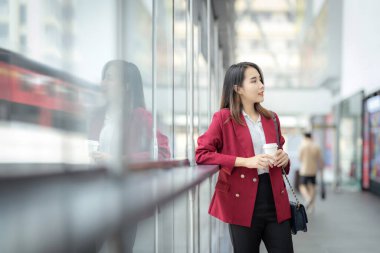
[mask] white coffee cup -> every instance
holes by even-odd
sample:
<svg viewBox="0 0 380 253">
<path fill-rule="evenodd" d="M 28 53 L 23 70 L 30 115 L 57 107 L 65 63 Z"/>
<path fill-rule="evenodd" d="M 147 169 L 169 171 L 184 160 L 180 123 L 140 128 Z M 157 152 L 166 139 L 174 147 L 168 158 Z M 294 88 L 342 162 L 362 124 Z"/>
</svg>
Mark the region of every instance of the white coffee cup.
<svg viewBox="0 0 380 253">
<path fill-rule="evenodd" d="M 91 154 L 93 152 L 97 152 L 99 147 L 99 142 L 97 141 L 91 140 L 87 140 L 87 148 L 89 153 Z"/>
<path fill-rule="evenodd" d="M 277 144 L 275 143 L 268 143 L 263 145 L 263 150 L 265 154 L 268 154 L 274 156 L 277 150 Z M 274 161 L 274 160 L 270 160 L 270 161 L 273 165 Z"/>
<path fill-rule="evenodd" d="M 265 154 L 268 154 L 274 156 L 277 150 L 277 144 L 275 143 L 268 143 L 263 145 L 263 150 Z"/>
</svg>

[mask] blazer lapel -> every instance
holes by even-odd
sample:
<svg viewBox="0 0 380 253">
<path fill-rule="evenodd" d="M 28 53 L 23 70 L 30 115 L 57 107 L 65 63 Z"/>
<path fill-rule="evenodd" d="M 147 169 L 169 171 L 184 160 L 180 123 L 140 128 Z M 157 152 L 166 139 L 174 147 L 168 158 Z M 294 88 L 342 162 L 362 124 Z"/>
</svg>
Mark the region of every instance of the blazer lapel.
<svg viewBox="0 0 380 253">
<path fill-rule="evenodd" d="M 254 156 L 254 150 L 252 141 L 248 126 L 247 125 L 244 117 L 242 114 L 240 116 L 245 125 L 242 125 L 236 122 L 232 119 L 231 120 L 234 128 L 235 134 L 242 148 L 242 151 L 245 153 L 246 157 L 250 157 Z"/>
</svg>

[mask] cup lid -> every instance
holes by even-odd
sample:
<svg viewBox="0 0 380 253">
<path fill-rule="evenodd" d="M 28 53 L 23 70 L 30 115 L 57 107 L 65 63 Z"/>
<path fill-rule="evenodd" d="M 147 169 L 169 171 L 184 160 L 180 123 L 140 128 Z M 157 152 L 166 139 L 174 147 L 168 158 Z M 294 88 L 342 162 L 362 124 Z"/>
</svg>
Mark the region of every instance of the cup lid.
<svg viewBox="0 0 380 253">
<path fill-rule="evenodd" d="M 264 144 L 263 146 L 264 150 L 266 148 L 277 148 L 277 144 L 275 143 L 266 143 L 268 144 Z"/>
</svg>

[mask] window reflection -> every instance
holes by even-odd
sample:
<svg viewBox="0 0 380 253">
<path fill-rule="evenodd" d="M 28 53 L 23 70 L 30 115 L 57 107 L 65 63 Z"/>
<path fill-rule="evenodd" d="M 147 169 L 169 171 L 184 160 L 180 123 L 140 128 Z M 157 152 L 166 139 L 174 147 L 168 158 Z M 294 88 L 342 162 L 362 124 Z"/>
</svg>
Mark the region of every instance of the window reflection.
<svg viewBox="0 0 380 253">
<path fill-rule="evenodd" d="M 0 106 L 0 176 L 8 176 L 9 168 L 26 168 L 26 174 L 65 172 L 78 169 L 95 169 L 104 163 L 110 168 L 116 167 L 112 157 L 121 157 L 128 163 L 139 163 L 135 168 L 145 161 L 191 158 L 188 141 L 200 132 L 200 126 L 206 126 L 206 100 L 208 67 L 206 45 L 207 37 L 205 1 L 170 0 L 158 1 L 134 0 L 119 1 L 65 0 L 48 0 L 22 1 L 0 0 Z M 207 213 L 198 212 L 208 207 L 189 209 L 189 196 L 186 192 L 173 203 L 158 206 L 156 216 L 147 217 L 153 213 L 144 209 L 139 221 L 129 223 L 121 228 L 122 224 L 111 224 L 112 217 L 147 206 L 155 198 L 161 198 L 174 188 L 182 190 L 189 178 L 193 178 L 193 170 L 166 171 L 158 170 L 129 174 L 125 182 L 132 185 L 133 191 L 122 194 L 118 193 L 119 184 L 92 189 L 93 173 L 83 173 L 85 180 L 75 181 L 67 192 L 57 185 L 58 194 L 52 205 L 31 205 L 31 209 L 18 208 L 23 214 L 19 220 L 8 219 L 12 231 L 22 231 L 24 222 L 35 224 L 28 230 L 33 232 L 46 219 L 45 207 L 54 208 L 60 206 L 56 221 L 58 233 L 68 235 L 90 229 L 92 234 L 99 232 L 93 213 L 86 211 L 97 205 L 116 207 L 110 212 L 105 212 L 102 221 L 122 229 L 115 236 L 124 252 L 150 252 L 155 251 L 155 242 L 158 242 L 159 252 L 189 252 L 191 222 L 185 222 L 195 209 L 194 222 L 203 226 L 194 226 L 202 238 L 206 238 Z M 21 235 L 13 238 L 17 245 L 23 246 L 26 237 L 34 246 L 41 243 L 30 239 L 29 234 L 15 233 Z M 210 188 L 208 185 L 196 193 L 202 197 L 193 198 L 193 203 L 202 203 L 203 197 L 208 198 Z M 104 252 L 109 252 L 103 238 L 92 245 Z M 190 109 L 194 107 L 195 127 L 190 133 L 189 124 Z M 222 64 L 222 56 L 215 63 L 214 76 L 217 81 Z M 190 24 L 189 15 L 190 4 L 194 4 L 194 24 Z M 55 190 L 43 190 L 38 192 L 44 200 Z M 201 253 L 205 251 L 204 239 L 196 242 Z M 189 61 L 194 57 L 195 71 L 191 77 Z M 217 35 L 215 41 L 215 52 L 219 52 L 219 43 Z M 194 45 L 194 55 L 190 55 L 190 39 Z M 75 242 L 83 242 L 85 237 L 74 237 Z M 175 163 L 146 163 L 153 167 L 157 164 L 173 164 Z M 76 221 L 84 221 L 88 226 L 83 226 Z M 72 251 L 74 246 L 68 243 L 67 247 Z M 194 89 L 194 96 L 190 95 L 190 89 Z M 221 235 L 215 228 L 215 235 Z M 106 61 L 110 59 L 129 59 L 119 60 Z M 104 235 L 112 232 L 107 230 Z"/>
<path fill-rule="evenodd" d="M 4 18 L 0 23 L 0 50 L 2 54 L 0 61 L 0 124 L 7 123 L 2 128 L 7 134 L 20 130 L 35 141 L 22 140 L 16 145 L 16 141 L 9 138 L 12 144 L 24 150 L 31 150 L 31 156 L 37 160 L 19 159 L 15 151 L 10 161 L 27 163 L 49 160 L 53 157 L 55 162 L 70 163 L 73 159 L 78 163 L 88 163 L 92 159 L 88 152 L 94 149 L 88 140 L 96 141 L 96 151 L 111 154 L 121 146 L 116 143 L 124 143 L 124 157 L 128 162 L 170 159 L 170 155 L 176 159 L 182 159 L 188 156 L 189 128 L 189 116 L 190 108 L 194 107 L 195 139 L 202 126 L 207 125 L 207 108 L 202 103 L 210 98 L 206 95 L 208 68 L 206 43 L 207 37 L 205 3 L 200 4 L 201 10 L 194 19 L 194 55 L 189 56 L 188 47 L 188 1 L 182 0 L 160 2 L 155 5 L 156 13 L 153 17 L 153 3 L 141 0 L 135 1 L 124 1 L 122 14 L 117 11 L 119 1 L 76 1 L 18 1 L 0 0 L 0 13 L 4 13 Z M 143 103 L 134 107 L 129 102 L 138 99 L 125 93 L 124 120 L 118 122 L 126 127 L 122 129 L 123 137 L 101 144 L 101 131 L 109 128 L 107 121 L 112 119 L 112 111 L 118 112 L 117 106 L 111 110 L 111 103 L 120 92 L 114 92 L 112 87 L 108 91 L 107 106 L 104 98 L 105 82 L 113 82 L 104 78 L 103 85 L 99 85 L 99 76 L 106 59 L 128 59 L 129 63 L 135 65 L 142 82 L 140 91 Z M 54 151 L 55 155 L 36 154 L 37 150 L 29 143 L 40 143 L 39 136 L 48 132 L 55 138 L 47 142 L 46 150 Z M 194 57 L 194 106 L 190 104 L 188 91 L 190 90 L 190 75 L 188 62 L 190 57 Z M 130 77 L 120 68 L 115 74 L 120 82 Z M 73 138 L 78 151 L 74 151 L 66 143 Z M 71 155 L 83 157 L 79 160 L 70 157 Z M 157 33 L 157 39 L 153 40 L 153 31 Z M 218 79 L 217 67 L 215 67 L 215 78 Z M 0 149 L 9 146 L 3 142 Z M 152 59 L 154 48 L 156 57 Z"/>
<path fill-rule="evenodd" d="M 117 152 L 118 144 L 117 133 L 119 126 L 123 126 L 122 132 L 124 133 L 123 137 L 124 157 L 127 163 L 131 163 L 150 160 L 154 158 L 153 156 L 154 138 L 157 138 L 158 148 L 158 160 L 170 158 L 170 153 L 167 136 L 157 130 L 155 136 L 153 136 L 153 120 L 152 115 L 146 108 L 141 74 L 139 68 L 133 63 L 121 60 L 113 60 L 105 64 L 102 73 L 102 90 L 106 99 L 106 107 L 101 109 L 100 113 L 103 121 L 98 137 L 99 145 L 99 150 L 91 154 L 93 158 L 97 163 L 109 162 Z M 117 102 L 117 98 L 122 93 L 122 109 Z M 119 115 L 122 115 L 123 122 L 120 121 Z M 93 124 L 94 128 L 100 128 Z M 100 122 L 99 118 L 95 121 Z"/>
<path fill-rule="evenodd" d="M 5 163 L 88 163 L 88 154 L 83 147 L 86 136 L 86 123 L 85 116 L 89 108 L 102 103 L 99 90 L 93 84 L 86 82 L 71 75 L 57 70 L 43 64 L 38 63 L 8 50 L 0 49 L 0 136 L 2 140 L 0 147 L 0 164 Z"/>
</svg>

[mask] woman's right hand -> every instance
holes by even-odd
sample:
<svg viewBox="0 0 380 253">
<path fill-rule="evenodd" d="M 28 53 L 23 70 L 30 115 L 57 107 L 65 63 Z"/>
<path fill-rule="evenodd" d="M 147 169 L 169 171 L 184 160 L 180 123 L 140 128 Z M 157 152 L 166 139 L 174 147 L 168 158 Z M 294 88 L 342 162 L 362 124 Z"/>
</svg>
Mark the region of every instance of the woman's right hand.
<svg viewBox="0 0 380 253">
<path fill-rule="evenodd" d="M 273 167 L 274 157 L 270 155 L 266 154 L 261 154 L 248 158 L 244 158 L 238 157 L 235 162 L 235 166 L 240 166 L 253 169 L 254 168 L 271 168 Z"/>
</svg>

